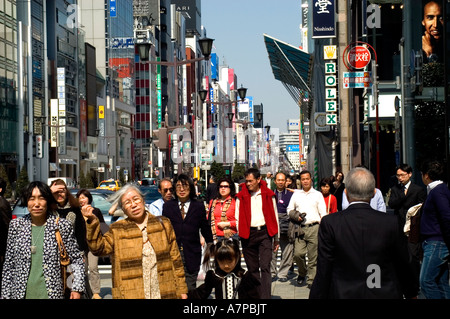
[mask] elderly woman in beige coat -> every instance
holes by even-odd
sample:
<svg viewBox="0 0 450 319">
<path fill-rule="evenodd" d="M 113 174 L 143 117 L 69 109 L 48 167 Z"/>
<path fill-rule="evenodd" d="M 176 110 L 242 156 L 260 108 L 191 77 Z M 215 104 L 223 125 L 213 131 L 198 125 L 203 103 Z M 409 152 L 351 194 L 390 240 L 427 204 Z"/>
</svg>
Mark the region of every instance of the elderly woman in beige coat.
<svg viewBox="0 0 450 319">
<path fill-rule="evenodd" d="M 128 184 L 116 192 L 115 196 L 118 207 L 122 209 L 127 217 L 110 225 L 110 230 L 102 236 L 98 219 L 92 212 L 92 208 L 88 206 L 82 207 L 82 213 L 86 220 L 88 245 L 93 254 L 98 256 L 111 255 L 112 269 L 112 294 L 114 299 L 187 299 L 187 290 L 183 265 L 173 229 L 169 220 L 164 217 L 155 217 L 146 210 L 142 194 L 136 186 Z"/>
</svg>

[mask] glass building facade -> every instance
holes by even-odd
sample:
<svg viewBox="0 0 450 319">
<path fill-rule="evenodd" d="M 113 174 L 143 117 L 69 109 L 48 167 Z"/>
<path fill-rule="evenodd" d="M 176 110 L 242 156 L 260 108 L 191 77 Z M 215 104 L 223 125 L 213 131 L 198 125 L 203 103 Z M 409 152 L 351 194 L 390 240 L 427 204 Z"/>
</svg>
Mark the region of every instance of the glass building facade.
<svg viewBox="0 0 450 319">
<path fill-rule="evenodd" d="M 15 180 L 17 171 L 18 153 L 18 139 L 24 137 L 19 132 L 18 123 L 17 82 L 17 20 L 16 1 L 8 0 L 0 0 L 0 165 L 3 165 L 6 170 L 10 180 Z M 20 128 L 20 132 L 23 132 L 23 128 Z"/>
</svg>

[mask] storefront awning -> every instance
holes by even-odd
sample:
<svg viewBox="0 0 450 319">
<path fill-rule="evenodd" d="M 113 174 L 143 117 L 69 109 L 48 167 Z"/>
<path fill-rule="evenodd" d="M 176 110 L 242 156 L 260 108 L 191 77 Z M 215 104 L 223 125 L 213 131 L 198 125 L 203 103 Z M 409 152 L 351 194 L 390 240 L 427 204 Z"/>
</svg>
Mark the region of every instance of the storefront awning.
<svg viewBox="0 0 450 319">
<path fill-rule="evenodd" d="M 65 159 L 61 158 L 60 160 L 59 158 L 59 163 L 65 165 L 77 165 L 77 164 L 74 160 L 70 159 Z"/>
<path fill-rule="evenodd" d="M 57 165 L 55 163 L 51 162 L 49 163 L 50 169 L 50 171 L 61 171 L 61 169 L 57 167 Z"/>
<path fill-rule="evenodd" d="M 312 100 L 311 91 L 311 82 L 313 63 L 313 56 L 291 45 L 265 34 L 264 35 L 264 39 L 269 57 L 270 62 L 275 79 L 281 81 L 297 104 L 297 105 L 302 106 L 302 111 L 308 118 L 311 111 Z"/>
</svg>

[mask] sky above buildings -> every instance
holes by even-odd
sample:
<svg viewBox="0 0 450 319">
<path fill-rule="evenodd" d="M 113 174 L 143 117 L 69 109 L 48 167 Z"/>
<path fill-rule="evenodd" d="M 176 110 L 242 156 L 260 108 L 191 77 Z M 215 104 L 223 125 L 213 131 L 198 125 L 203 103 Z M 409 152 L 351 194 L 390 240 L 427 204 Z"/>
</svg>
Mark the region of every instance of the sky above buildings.
<svg viewBox="0 0 450 319">
<path fill-rule="evenodd" d="M 284 0 L 280 1 L 266 0 L 202 0 L 202 24 L 206 29 L 208 37 L 215 39 L 213 52 L 216 52 L 219 59 L 219 65 L 225 65 L 234 69 L 238 79 L 238 87 L 242 85 L 248 89 L 247 96 L 253 96 L 254 104 L 264 104 L 264 126 L 268 124 L 273 128 L 279 128 L 279 132 L 287 132 L 287 119 L 299 118 L 299 108 L 282 83 L 274 78 L 264 41 L 263 33 L 299 48 L 300 42 L 301 0 Z"/>
</svg>

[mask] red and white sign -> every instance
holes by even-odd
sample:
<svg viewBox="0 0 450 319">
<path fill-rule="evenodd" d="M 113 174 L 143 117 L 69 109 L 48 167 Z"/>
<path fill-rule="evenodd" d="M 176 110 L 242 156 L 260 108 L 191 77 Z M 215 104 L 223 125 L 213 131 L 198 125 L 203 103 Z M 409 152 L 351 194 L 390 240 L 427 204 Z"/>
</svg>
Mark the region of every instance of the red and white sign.
<svg viewBox="0 0 450 319">
<path fill-rule="evenodd" d="M 364 68 L 370 63 L 371 59 L 371 54 L 368 48 L 367 48 L 363 46 L 355 46 L 348 51 L 347 56 L 347 60 L 349 65 L 356 69 L 362 69 Z"/>
</svg>

